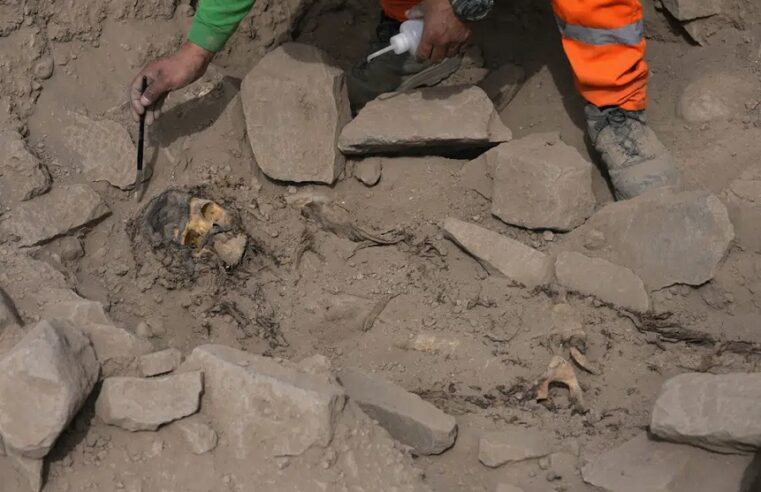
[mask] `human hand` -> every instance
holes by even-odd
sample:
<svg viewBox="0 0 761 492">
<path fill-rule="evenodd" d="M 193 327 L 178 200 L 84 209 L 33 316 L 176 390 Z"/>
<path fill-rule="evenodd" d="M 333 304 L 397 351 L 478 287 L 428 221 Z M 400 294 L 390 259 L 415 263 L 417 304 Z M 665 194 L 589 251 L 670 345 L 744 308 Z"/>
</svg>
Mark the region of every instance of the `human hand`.
<svg viewBox="0 0 761 492">
<path fill-rule="evenodd" d="M 169 91 L 179 89 L 193 82 L 202 76 L 215 54 L 187 41 L 174 54 L 157 60 L 149 64 L 135 77 L 130 86 L 129 97 L 133 118 L 137 121 L 142 114 L 146 112 L 146 123 L 150 125 L 159 117 L 160 109 Z M 142 78 L 147 76 L 148 88 L 142 93 Z"/>
<path fill-rule="evenodd" d="M 448 57 L 453 57 L 460 54 L 466 43 L 470 38 L 472 30 L 470 24 L 465 23 L 456 16 L 449 0 L 424 0 L 406 13 L 409 19 L 424 18 L 424 27 L 420 44 L 417 53 L 417 57 L 422 60 L 430 60 L 436 63 Z"/>
</svg>

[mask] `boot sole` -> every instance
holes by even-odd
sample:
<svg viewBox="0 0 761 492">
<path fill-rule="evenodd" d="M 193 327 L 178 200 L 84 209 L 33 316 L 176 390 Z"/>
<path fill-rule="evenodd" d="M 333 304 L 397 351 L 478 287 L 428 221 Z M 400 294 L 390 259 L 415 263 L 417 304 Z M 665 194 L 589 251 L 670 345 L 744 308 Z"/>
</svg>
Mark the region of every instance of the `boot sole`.
<svg viewBox="0 0 761 492">
<path fill-rule="evenodd" d="M 460 67 L 462 60 L 461 56 L 460 57 L 448 58 L 439 63 L 425 69 L 418 73 L 411 75 L 402 82 L 397 89 L 397 93 L 411 90 L 422 87 L 427 87 L 435 85 L 452 75 Z"/>
</svg>

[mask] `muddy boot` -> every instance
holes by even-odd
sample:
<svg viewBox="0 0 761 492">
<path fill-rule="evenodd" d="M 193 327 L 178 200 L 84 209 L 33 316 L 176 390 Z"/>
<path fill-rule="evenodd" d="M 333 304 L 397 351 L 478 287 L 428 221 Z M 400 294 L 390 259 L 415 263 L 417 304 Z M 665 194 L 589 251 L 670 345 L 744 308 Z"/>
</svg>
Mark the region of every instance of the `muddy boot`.
<svg viewBox="0 0 761 492">
<path fill-rule="evenodd" d="M 405 54 L 399 55 L 392 52 L 380 56 L 374 59 L 370 63 L 363 61 L 351 69 L 347 77 L 347 84 L 352 110 L 355 114 L 368 102 L 374 99 L 380 94 L 397 91 L 404 91 L 426 86 L 432 86 L 447 78 L 459 68 L 462 57 L 448 58 L 439 63 L 423 62 L 417 61 L 414 55 Z M 371 43 L 368 54 L 388 46 L 391 37 L 399 33 L 401 23 L 383 15 L 376 31 L 376 39 Z"/>
<path fill-rule="evenodd" d="M 670 153 L 647 125 L 644 111 L 629 111 L 614 107 L 599 108 L 593 105 L 587 105 L 586 109 L 587 127 L 592 143 L 601 156 L 607 168 L 617 199 L 630 199 L 656 187 L 669 186 L 679 189 L 681 185 L 680 177 Z"/>
</svg>

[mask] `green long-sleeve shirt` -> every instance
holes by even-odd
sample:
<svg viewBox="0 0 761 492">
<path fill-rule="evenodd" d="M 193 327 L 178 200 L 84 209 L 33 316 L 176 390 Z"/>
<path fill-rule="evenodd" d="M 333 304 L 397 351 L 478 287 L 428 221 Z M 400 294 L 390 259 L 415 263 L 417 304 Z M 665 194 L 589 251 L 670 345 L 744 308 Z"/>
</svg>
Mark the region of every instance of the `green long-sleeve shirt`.
<svg viewBox="0 0 761 492">
<path fill-rule="evenodd" d="M 242 20 L 249 12 L 254 4 L 255 0 L 200 0 L 188 38 L 192 43 L 212 52 L 216 52 L 222 49 L 227 41 L 235 31 Z"/>
</svg>

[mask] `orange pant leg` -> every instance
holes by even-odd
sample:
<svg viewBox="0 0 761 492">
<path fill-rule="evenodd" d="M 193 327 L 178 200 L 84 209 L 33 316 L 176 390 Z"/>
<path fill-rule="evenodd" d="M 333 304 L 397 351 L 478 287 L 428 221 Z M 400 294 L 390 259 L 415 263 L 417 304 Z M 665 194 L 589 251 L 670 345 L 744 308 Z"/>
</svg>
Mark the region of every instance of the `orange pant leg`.
<svg viewBox="0 0 761 492">
<path fill-rule="evenodd" d="M 381 6 L 386 15 L 391 18 L 402 22 L 407 20 L 405 13 L 409 9 L 418 4 L 421 0 L 380 0 Z"/>
<path fill-rule="evenodd" d="M 648 68 L 644 60 L 645 46 L 642 18 L 642 8 L 639 0 L 553 0 L 553 7 L 562 36 L 563 47 L 575 74 L 577 88 L 585 99 L 596 106 L 618 106 L 627 110 L 645 109 Z"/>
</svg>

